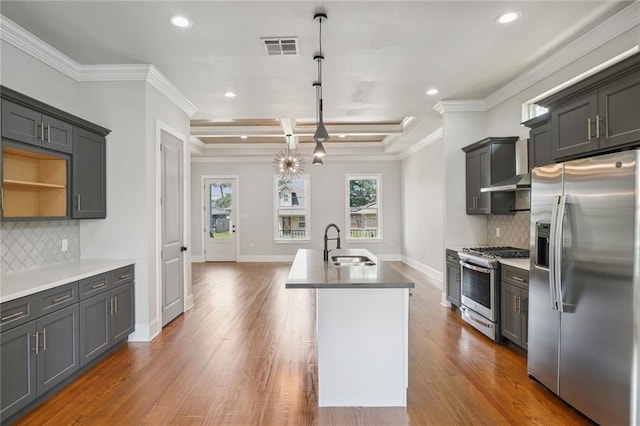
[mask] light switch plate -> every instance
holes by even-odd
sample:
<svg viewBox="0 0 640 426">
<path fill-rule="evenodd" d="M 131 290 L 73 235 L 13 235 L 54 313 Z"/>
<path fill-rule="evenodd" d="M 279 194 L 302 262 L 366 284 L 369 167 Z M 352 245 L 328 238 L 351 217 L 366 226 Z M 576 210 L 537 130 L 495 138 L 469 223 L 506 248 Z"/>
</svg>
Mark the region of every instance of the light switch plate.
<svg viewBox="0 0 640 426">
<path fill-rule="evenodd" d="M 68 239 L 62 239 L 61 242 L 61 250 L 62 252 L 66 252 L 68 249 Z"/>
</svg>

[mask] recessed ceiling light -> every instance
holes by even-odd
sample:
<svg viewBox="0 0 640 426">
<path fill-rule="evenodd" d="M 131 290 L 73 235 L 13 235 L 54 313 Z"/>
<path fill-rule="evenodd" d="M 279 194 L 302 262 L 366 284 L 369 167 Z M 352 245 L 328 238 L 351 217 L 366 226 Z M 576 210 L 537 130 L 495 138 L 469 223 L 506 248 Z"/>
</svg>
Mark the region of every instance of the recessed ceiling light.
<svg viewBox="0 0 640 426">
<path fill-rule="evenodd" d="M 249 137 L 246 135 L 241 135 L 240 138 L 242 139 L 246 139 Z"/>
<path fill-rule="evenodd" d="M 501 24 L 505 24 L 513 22 L 517 20 L 522 16 L 519 12 L 508 12 L 501 15 L 496 18 L 496 22 L 500 23 Z"/>
<path fill-rule="evenodd" d="M 170 17 L 170 22 L 175 26 L 179 28 L 190 28 L 193 24 L 191 20 L 186 17 L 182 16 L 174 16 Z"/>
<path fill-rule="evenodd" d="M 439 93 L 439 90 L 435 88 L 431 88 L 426 91 L 426 94 L 431 96 Z"/>
<path fill-rule="evenodd" d="M 238 95 L 235 92 L 231 91 L 227 91 L 223 94 L 225 97 L 232 98 L 236 97 Z"/>
</svg>

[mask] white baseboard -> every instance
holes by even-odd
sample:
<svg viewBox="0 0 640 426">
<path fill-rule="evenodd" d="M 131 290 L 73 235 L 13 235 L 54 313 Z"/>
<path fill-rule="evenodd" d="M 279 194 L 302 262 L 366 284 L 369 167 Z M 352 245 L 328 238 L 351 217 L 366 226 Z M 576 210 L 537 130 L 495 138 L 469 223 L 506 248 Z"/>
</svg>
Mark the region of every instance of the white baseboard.
<svg viewBox="0 0 640 426">
<path fill-rule="evenodd" d="M 410 258 L 406 256 L 402 256 L 401 261 L 406 264 L 414 268 L 423 273 L 429 277 L 431 282 L 435 285 L 442 290 L 443 277 L 443 273 L 422 263 Z"/>
<path fill-rule="evenodd" d="M 187 296 L 185 306 L 186 304 L 186 308 L 185 312 L 193 308 L 194 304 L 194 298 L 193 294 L 191 294 Z"/>
<path fill-rule="evenodd" d="M 292 262 L 295 256 L 296 255 L 242 255 L 238 257 L 238 262 Z"/>
<path fill-rule="evenodd" d="M 194 256 L 193 254 L 191 257 L 191 262 L 194 263 L 203 263 L 204 261 L 204 256 L 200 255 Z"/>
<path fill-rule="evenodd" d="M 134 333 L 130 334 L 128 338 L 129 342 L 149 342 L 159 334 L 158 323 L 155 319 L 149 323 L 136 323 Z"/>
<path fill-rule="evenodd" d="M 402 261 L 402 256 L 399 254 L 382 254 L 380 255 L 376 255 L 378 258 L 384 261 Z"/>
<path fill-rule="evenodd" d="M 441 295 L 441 306 L 448 308 L 451 308 L 452 305 L 451 304 L 446 298 L 446 294 L 444 291 Z"/>
</svg>

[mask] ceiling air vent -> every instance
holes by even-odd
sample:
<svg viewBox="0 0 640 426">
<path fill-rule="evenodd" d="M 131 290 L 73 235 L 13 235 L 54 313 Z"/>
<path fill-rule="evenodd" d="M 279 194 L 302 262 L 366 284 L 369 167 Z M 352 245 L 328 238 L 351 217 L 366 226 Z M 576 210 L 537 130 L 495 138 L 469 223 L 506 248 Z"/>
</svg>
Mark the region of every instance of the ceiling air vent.
<svg viewBox="0 0 640 426">
<path fill-rule="evenodd" d="M 298 54 L 297 43 L 297 37 L 288 37 L 286 38 L 262 38 L 263 43 L 264 42 L 268 56 L 289 56 Z"/>
</svg>

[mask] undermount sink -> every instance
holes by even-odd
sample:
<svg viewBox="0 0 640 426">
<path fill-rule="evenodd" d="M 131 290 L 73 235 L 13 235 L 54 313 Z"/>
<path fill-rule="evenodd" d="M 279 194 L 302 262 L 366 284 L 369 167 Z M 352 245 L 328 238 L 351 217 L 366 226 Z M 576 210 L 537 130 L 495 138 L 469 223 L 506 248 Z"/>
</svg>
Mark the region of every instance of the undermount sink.
<svg viewBox="0 0 640 426">
<path fill-rule="evenodd" d="M 366 256 L 354 255 L 338 255 L 336 256 L 332 256 L 333 263 L 337 266 L 371 266 L 376 264 L 370 258 Z"/>
</svg>

